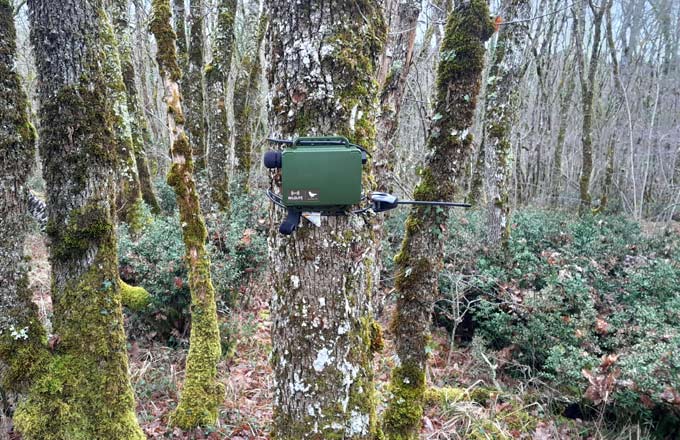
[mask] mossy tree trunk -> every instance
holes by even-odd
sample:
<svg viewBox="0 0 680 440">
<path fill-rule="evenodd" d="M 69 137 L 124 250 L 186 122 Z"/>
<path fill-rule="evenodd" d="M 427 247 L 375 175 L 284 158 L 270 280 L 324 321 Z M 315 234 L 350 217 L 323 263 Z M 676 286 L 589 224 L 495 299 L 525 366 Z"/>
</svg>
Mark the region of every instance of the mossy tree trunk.
<svg viewBox="0 0 680 440">
<path fill-rule="evenodd" d="M 564 185 L 562 159 L 569 119 L 569 111 L 576 82 L 571 74 L 567 73 L 560 83 L 560 108 L 557 139 L 553 156 L 553 163 L 550 180 L 551 188 L 551 198 L 550 202 L 551 206 L 558 206 L 560 198 Z"/>
<path fill-rule="evenodd" d="M 13 3 L 9 0 L 0 0 L 0 176 L 0 274 L 0 362 L 0 389 L 14 392 L 21 391 L 44 365 L 48 355 L 45 345 L 45 332 L 38 318 L 37 308 L 32 301 L 32 292 L 28 289 L 27 264 L 23 249 L 28 221 L 28 192 L 27 183 L 35 158 L 35 132 L 27 117 L 28 101 L 22 89 L 19 76 L 15 70 L 16 40 Z"/>
<path fill-rule="evenodd" d="M 167 183 L 175 190 L 186 251 L 185 257 L 189 272 L 189 283 L 191 294 L 191 313 L 192 321 L 189 352 L 186 364 L 185 380 L 178 406 L 171 418 L 172 425 L 185 429 L 214 424 L 217 420 L 218 408 L 224 396 L 224 386 L 217 381 L 217 367 L 221 354 L 221 350 L 214 289 L 211 281 L 209 257 L 205 246 L 207 232 L 193 175 L 194 167 L 191 146 L 184 129 L 184 120 L 178 83 L 181 73 L 177 60 L 175 41 L 176 36 L 171 25 L 171 10 L 169 0 L 153 0 L 153 17 L 150 28 L 156 39 L 158 48 L 157 60 L 164 83 L 167 106 L 168 123 L 171 141 L 170 154 L 172 161 Z"/>
<path fill-rule="evenodd" d="M 381 346 L 379 327 L 372 318 L 371 297 L 374 287 L 375 246 L 371 223 L 368 218 L 358 216 L 324 217 L 320 228 L 303 221 L 292 237 L 278 234 L 278 225 L 284 217 L 283 210 L 272 208 L 272 227 L 269 238 L 269 251 L 274 295 L 272 301 L 272 359 L 275 381 L 273 437 L 279 440 L 293 440 L 331 438 L 356 439 L 374 439 L 377 432 L 375 395 L 372 362 L 373 352 Z M 370 150 L 374 148 L 377 95 L 377 61 L 387 36 L 378 0 L 335 0 L 324 2 L 307 1 L 292 7 L 288 0 L 267 0 L 265 4 L 270 16 L 268 39 L 269 116 L 272 136 L 287 139 L 297 136 L 320 135 L 343 135 Z M 370 190 L 371 172 L 365 168 L 365 189 Z M 274 190 L 280 191 L 277 173 L 272 173 Z"/>
<path fill-rule="evenodd" d="M 129 17 L 129 0 L 114 0 L 110 6 L 111 15 L 118 43 L 118 51 L 120 55 L 120 61 L 123 80 L 127 94 L 127 109 L 129 113 L 133 152 L 136 164 L 139 183 L 142 198 L 156 215 L 160 211 L 160 207 L 153 188 L 146 151 L 146 147 L 150 136 L 148 132 L 148 123 L 141 107 L 135 77 L 135 69 L 132 58 L 132 35 L 133 29 Z"/>
<path fill-rule="evenodd" d="M 252 161 L 252 153 L 253 137 L 260 111 L 260 81 L 262 70 L 260 52 L 266 31 L 268 22 L 266 14 L 262 13 L 258 18 L 257 14 L 252 14 L 255 22 L 256 37 L 254 42 L 246 53 L 241 57 L 241 67 L 237 73 L 234 94 L 235 152 L 235 167 L 234 172 L 237 189 L 244 194 L 249 191 L 248 184 Z"/>
<path fill-rule="evenodd" d="M 220 0 L 217 7 L 217 27 L 213 45 L 212 62 L 206 68 L 206 84 L 208 104 L 207 108 L 208 120 L 208 142 L 210 146 L 208 166 L 210 175 L 212 199 L 222 211 L 229 208 L 229 165 L 231 138 L 231 132 L 228 119 L 229 107 L 233 101 L 227 96 L 228 89 L 227 84 L 231 67 L 234 44 L 234 22 L 238 0 Z"/>
<path fill-rule="evenodd" d="M 602 191 L 599 204 L 596 213 L 603 213 L 606 211 L 612 188 L 615 169 L 614 170 L 615 144 L 615 136 L 612 135 L 609 142 L 606 155 L 606 163 L 604 179 L 602 185 Z"/>
<path fill-rule="evenodd" d="M 500 16 L 513 23 L 503 26 L 499 32 L 487 80 L 484 119 L 484 130 L 486 189 L 488 198 L 487 217 L 487 243 L 493 247 L 500 245 L 502 249 L 507 249 L 510 233 L 510 201 L 509 197 L 512 174 L 512 149 L 511 139 L 512 125 L 516 118 L 516 112 L 519 104 L 517 91 L 524 62 L 523 53 L 528 30 L 528 22 L 524 21 L 530 16 L 529 0 L 504 0 L 501 4 Z"/>
<path fill-rule="evenodd" d="M 186 9 L 186 0 L 172 0 L 173 14 L 173 24 L 176 35 L 177 58 L 180 69 L 183 75 L 186 76 L 188 72 L 188 41 Z"/>
<path fill-rule="evenodd" d="M 134 413 L 134 398 L 128 375 L 127 355 L 118 274 L 114 221 L 115 211 L 117 149 L 115 96 L 111 96 L 110 74 L 104 60 L 112 54 L 108 32 L 102 20 L 105 15 L 101 1 L 66 0 L 59 2 L 44 0 L 30 0 L 28 4 L 30 9 L 31 39 L 35 50 L 39 85 L 41 133 L 40 148 L 47 191 L 49 217 L 47 230 L 50 240 L 50 260 L 52 267 L 52 286 L 54 351 L 43 373 L 35 379 L 26 397 L 15 413 L 14 423 L 25 439 L 57 440 L 76 439 L 144 439 Z"/>
<path fill-rule="evenodd" d="M 392 7 L 396 9 L 389 24 L 390 34 L 382 57 L 379 81 L 381 85 L 380 102 L 380 112 L 377 122 L 377 141 L 374 167 L 377 185 L 379 191 L 392 192 L 392 174 L 395 157 L 395 147 L 394 142 L 398 127 L 398 120 L 406 87 L 406 83 L 413 60 L 417 23 L 421 8 L 421 2 L 417 0 L 407 0 L 392 3 Z"/>
<path fill-rule="evenodd" d="M 595 5 L 592 0 L 588 0 L 588 4 L 593 15 L 593 25 L 594 31 L 592 48 L 590 50 L 590 56 L 587 66 L 584 59 L 587 53 L 584 46 L 585 30 L 585 2 L 578 11 L 578 6 L 574 6 L 574 30 L 576 37 L 576 53 L 581 86 L 582 130 L 581 136 L 582 144 L 582 166 L 579 181 L 580 198 L 579 215 L 587 214 L 591 208 L 592 198 L 590 192 L 590 184 L 592 172 L 593 160 L 592 144 L 593 112 L 594 101 L 602 35 L 602 23 L 605 12 L 611 7 L 613 0 L 606 0 L 599 6 Z"/>
<path fill-rule="evenodd" d="M 470 183 L 470 187 L 466 201 L 475 207 L 483 202 L 482 193 L 484 180 L 485 146 L 483 136 L 481 141 L 480 141 L 472 174 Z"/>
<path fill-rule="evenodd" d="M 203 0 L 190 0 L 190 12 L 189 19 L 190 27 L 187 71 L 182 84 L 182 91 L 186 112 L 186 129 L 192 148 L 196 171 L 201 172 L 206 169 L 206 120 L 204 110 L 204 100 L 205 102 L 203 79 L 204 54 L 203 47 L 204 34 L 203 17 L 204 11 Z"/>
<path fill-rule="evenodd" d="M 112 102 L 114 132 L 118 159 L 118 186 L 116 202 L 118 218 L 129 225 L 132 231 L 137 231 L 141 226 L 140 212 L 142 200 L 140 183 L 138 174 L 132 134 L 132 121 L 128 108 L 128 96 L 123 77 L 122 65 L 118 42 L 109 16 L 103 10 L 99 13 L 98 21 L 101 28 L 102 42 L 109 52 L 102 63 L 108 95 Z"/>
<path fill-rule="evenodd" d="M 421 422 L 425 386 L 426 350 L 433 303 L 437 297 L 439 272 L 442 264 L 444 239 L 441 235 L 447 218 L 446 212 L 422 207 L 411 208 L 406 223 L 406 230 L 399 254 L 395 257 L 396 269 L 397 308 L 392 323 L 399 363 L 393 371 L 389 389 L 390 397 L 383 424 L 386 439 L 417 439 Z M 420 181 L 414 192 L 414 198 L 420 200 L 454 200 L 464 187 L 465 164 L 472 147 L 472 136 L 470 129 L 473 122 L 484 59 L 484 43 L 494 32 L 486 2 L 481 0 L 458 3 L 448 17 L 444 39 L 440 51 L 441 59 L 437 72 L 437 83 L 435 101 L 435 115 L 427 143 L 429 152 L 427 160 L 420 172 Z"/>
</svg>

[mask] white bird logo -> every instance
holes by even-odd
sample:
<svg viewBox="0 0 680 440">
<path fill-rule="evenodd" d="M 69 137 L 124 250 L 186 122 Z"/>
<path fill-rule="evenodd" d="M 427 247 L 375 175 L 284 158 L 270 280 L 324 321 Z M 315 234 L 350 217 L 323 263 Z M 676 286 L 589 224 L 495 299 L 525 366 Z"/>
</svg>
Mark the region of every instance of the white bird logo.
<svg viewBox="0 0 680 440">
<path fill-rule="evenodd" d="M 308 193 L 310 197 L 310 198 L 314 198 L 319 194 L 317 193 L 313 193 L 315 192 L 308 191 Z"/>
</svg>

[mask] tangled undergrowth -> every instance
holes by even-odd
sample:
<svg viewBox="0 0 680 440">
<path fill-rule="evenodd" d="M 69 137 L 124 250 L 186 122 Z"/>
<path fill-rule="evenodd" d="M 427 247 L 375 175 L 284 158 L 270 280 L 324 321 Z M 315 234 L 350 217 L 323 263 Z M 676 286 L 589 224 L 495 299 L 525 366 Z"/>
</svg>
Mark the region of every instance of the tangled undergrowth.
<svg viewBox="0 0 680 440">
<path fill-rule="evenodd" d="M 639 224 L 619 216 L 572 217 L 565 213 L 525 210 L 513 216 L 513 234 L 508 251 L 491 251 L 483 246 L 484 225 L 482 215 L 474 213 L 453 220 L 449 225 L 447 268 L 441 278 L 442 300 L 438 302 L 437 321 L 455 333 L 458 342 L 482 359 L 494 383 L 504 390 L 509 383 L 522 387 L 522 394 L 545 406 L 545 412 L 566 419 L 588 421 L 585 436 L 623 433 L 631 426 L 639 427 L 653 438 L 678 438 L 680 434 L 680 259 L 680 237 L 677 229 L 660 230 L 655 233 L 644 233 Z"/>
<path fill-rule="evenodd" d="M 483 215 L 474 211 L 452 218 L 448 225 L 446 268 L 440 275 L 441 300 L 437 304 L 428 373 L 428 401 L 420 437 L 424 439 L 678 439 L 680 358 L 678 323 L 680 319 L 680 230 L 652 232 L 622 217 L 602 216 L 580 219 L 558 212 L 523 210 L 513 217 L 513 236 L 506 254 L 485 249 Z M 225 350 L 219 374 L 228 392 L 216 427 L 189 432 L 168 428 L 168 417 L 175 406 L 182 381 L 188 334 L 188 294 L 178 221 L 173 214 L 151 218 L 140 236 L 132 237 L 122 228 L 120 236 L 121 277 L 132 284 L 144 286 L 153 296 L 152 304 L 140 312 L 127 311 L 131 373 L 138 404 L 137 413 L 146 436 L 152 439 L 267 439 L 271 424 L 272 372 L 268 361 L 271 348 L 266 276 L 261 269 L 266 258 L 264 204 L 251 198 L 233 201 L 232 215 L 209 214 L 210 240 Z M 375 358 L 377 390 L 383 404 L 387 400 L 389 371 L 395 366 L 392 336 L 386 332 L 386 348 Z M 399 243 L 403 219 L 398 212 L 388 218 L 389 246 L 385 251 L 384 290 L 389 293 L 391 258 Z M 44 317 L 49 318 L 48 271 L 33 270 L 31 280 Z M 46 253 L 35 236 L 29 241 L 34 267 L 46 267 Z M 394 304 L 388 294 L 381 320 L 386 329 Z"/>
</svg>

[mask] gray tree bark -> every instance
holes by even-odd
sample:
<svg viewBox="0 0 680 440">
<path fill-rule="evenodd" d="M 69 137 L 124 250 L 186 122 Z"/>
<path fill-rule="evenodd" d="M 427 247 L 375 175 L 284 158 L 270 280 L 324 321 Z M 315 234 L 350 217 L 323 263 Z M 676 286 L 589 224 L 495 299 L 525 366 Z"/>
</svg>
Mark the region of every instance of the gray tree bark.
<svg viewBox="0 0 680 440">
<path fill-rule="evenodd" d="M 114 0 L 110 9 L 115 32 L 118 42 L 118 49 L 120 57 L 122 76 L 127 94 L 127 109 L 129 114 L 133 149 L 141 193 L 143 199 L 155 214 L 160 212 L 160 207 L 153 188 L 146 149 L 150 137 L 148 123 L 141 106 L 135 78 L 136 74 L 132 56 L 133 27 L 130 22 L 129 13 L 130 0 Z"/>
<path fill-rule="evenodd" d="M 265 35 L 268 21 L 265 14 L 252 13 L 251 18 L 255 23 L 255 41 L 241 59 L 241 67 L 237 74 L 234 89 L 234 118 L 235 140 L 234 151 L 235 161 L 234 174 L 236 178 L 235 186 L 239 192 L 246 193 L 250 190 L 248 184 L 252 163 L 252 154 L 253 136 L 261 108 L 259 104 L 260 88 L 260 78 L 262 74 L 262 68 L 260 58 L 260 51 Z"/>
<path fill-rule="evenodd" d="M 393 371 L 390 386 L 390 398 L 384 420 L 384 431 L 386 438 L 395 440 L 416 439 L 420 428 L 425 388 L 426 348 L 433 304 L 437 297 L 439 272 L 442 266 L 444 238 L 437 235 L 444 232 L 447 214 L 430 208 L 416 206 L 410 210 L 406 223 L 406 230 L 399 254 L 395 257 L 396 269 L 397 308 L 391 327 L 395 337 L 398 365 Z M 464 188 L 464 168 L 472 147 L 472 136 L 470 132 L 474 117 L 484 61 L 484 44 L 494 32 L 486 0 L 473 0 L 459 3 L 448 16 L 445 34 L 440 53 L 435 101 L 435 114 L 427 143 L 429 154 L 420 174 L 420 180 L 413 195 L 417 200 L 453 200 Z"/>
<path fill-rule="evenodd" d="M 509 197 L 512 174 L 512 149 L 511 139 L 512 125 L 516 118 L 516 112 L 519 105 L 517 93 L 523 62 L 524 45 L 528 32 L 528 24 L 525 20 L 530 16 L 530 6 L 528 0 L 503 0 L 500 15 L 509 22 L 516 21 L 505 25 L 500 29 L 489 73 L 486 91 L 484 126 L 485 164 L 486 186 L 488 199 L 487 216 L 487 242 L 492 246 L 500 246 L 506 250 L 510 236 L 510 202 Z"/>
<path fill-rule="evenodd" d="M 234 22 L 238 0 L 219 0 L 217 12 L 217 27 L 213 45 L 212 62 L 206 69 L 206 84 L 208 104 L 207 110 L 208 118 L 208 145 L 210 146 L 208 166 L 211 183 L 212 199 L 222 211 L 229 207 L 229 164 L 231 141 L 231 132 L 228 119 L 229 108 L 232 104 L 232 99 L 227 96 L 227 83 L 231 67 L 234 44 Z"/>
<path fill-rule="evenodd" d="M 274 437 L 283 440 L 317 439 L 322 438 L 373 439 L 377 432 L 375 395 L 372 364 L 373 352 L 381 346 L 379 327 L 372 318 L 371 298 L 374 287 L 375 246 L 370 219 L 360 216 L 324 217 L 319 228 L 304 221 L 291 237 L 280 235 L 277 230 L 284 212 L 273 208 L 269 247 L 273 287 L 272 312 L 272 360 L 275 378 Z M 292 7 L 288 0 L 267 0 L 266 6 L 271 18 L 268 36 L 269 113 L 272 136 L 279 138 L 314 135 L 343 135 L 372 151 L 375 143 L 376 81 L 378 59 L 385 41 L 386 31 L 378 1 L 335 0 L 324 2 L 303 2 Z M 370 170 L 364 169 L 365 189 L 369 189 Z M 277 174 L 272 173 L 272 185 L 279 191 Z"/>
<path fill-rule="evenodd" d="M 60 440 L 79 438 L 124 440 L 145 438 L 138 425 L 134 411 L 134 398 L 128 375 L 127 355 L 118 274 L 116 241 L 114 228 L 117 155 L 114 130 L 114 100 L 108 93 L 106 66 L 101 62 L 111 55 L 102 21 L 105 14 L 101 1 L 66 0 L 61 2 L 33 0 L 28 2 L 30 10 L 31 38 L 35 51 L 39 81 L 40 113 L 40 149 L 46 186 L 49 217 L 47 232 L 50 238 L 50 261 L 52 266 L 53 338 L 54 351 L 45 370 L 35 381 L 14 417 L 15 424 L 25 439 Z"/>
<path fill-rule="evenodd" d="M 204 11 L 203 0 L 190 0 L 190 13 L 189 17 L 190 27 L 188 57 L 188 67 L 182 83 L 182 92 L 184 100 L 187 133 L 193 150 L 196 171 L 200 172 L 206 169 L 206 134 L 205 101 L 203 79 L 204 53 L 203 48 L 204 35 L 203 17 Z"/>
<path fill-rule="evenodd" d="M 380 191 L 392 192 L 392 169 L 395 158 L 395 137 L 398 127 L 398 120 L 406 87 L 406 82 L 413 60 L 417 23 L 421 8 L 421 2 L 417 0 L 400 0 L 390 7 L 397 8 L 389 27 L 390 31 L 382 61 L 379 81 L 381 85 L 380 102 L 380 112 L 377 125 L 377 142 L 375 158 L 375 171 L 377 186 Z"/>
<path fill-rule="evenodd" d="M 36 306 L 32 303 L 32 294 L 28 287 L 27 264 L 23 248 L 29 222 L 28 207 L 29 193 L 27 183 L 35 158 L 35 147 L 36 135 L 27 115 L 28 102 L 15 69 L 16 53 L 16 37 L 14 21 L 14 10 L 11 0 L 0 0 L 0 176 L 0 287 L 0 389 L 9 392 L 23 391 L 36 372 L 42 368 L 47 355 L 43 342 L 45 333 L 39 320 Z"/>
<path fill-rule="evenodd" d="M 581 84 L 582 124 L 582 166 L 579 181 L 580 199 L 579 214 L 584 216 L 591 208 L 590 184 L 593 166 L 592 136 L 593 118 L 593 111 L 596 83 L 596 76 L 598 68 L 602 35 L 602 21 L 605 13 L 611 6 L 613 0 L 607 0 L 599 7 L 594 4 L 592 0 L 588 1 L 593 17 L 594 34 L 592 48 L 587 66 L 585 61 L 586 53 L 583 42 L 585 30 L 585 4 L 583 4 L 581 10 L 574 13 L 574 31 L 576 35 L 576 50 Z"/>
</svg>

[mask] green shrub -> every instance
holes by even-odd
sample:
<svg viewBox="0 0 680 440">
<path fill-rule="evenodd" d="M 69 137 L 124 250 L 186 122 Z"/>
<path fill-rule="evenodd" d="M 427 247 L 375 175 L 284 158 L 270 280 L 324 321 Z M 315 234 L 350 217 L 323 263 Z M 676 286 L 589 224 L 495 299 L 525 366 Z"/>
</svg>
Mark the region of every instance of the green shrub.
<svg viewBox="0 0 680 440">
<path fill-rule="evenodd" d="M 496 350 L 511 348 L 512 358 L 508 373 L 524 374 L 528 369 L 562 393 L 561 399 L 581 403 L 590 384 L 582 371 L 616 375 L 608 410 L 610 422 L 632 418 L 660 426 L 677 417 L 680 395 L 680 257 L 678 234 L 667 233 L 651 237 L 642 236 L 640 225 L 622 216 L 589 216 L 581 218 L 558 212 L 526 210 L 513 214 L 513 231 L 507 254 L 490 251 L 483 245 L 484 215 L 473 212 L 466 215 L 464 221 L 451 219 L 447 258 L 452 268 L 464 268 L 468 281 L 467 300 L 473 299 L 471 313 L 475 335 L 486 341 L 487 349 Z M 461 274 L 443 273 L 440 282 L 441 293 L 453 301 L 451 281 Z"/>
<path fill-rule="evenodd" d="M 121 278 L 130 284 L 144 287 L 151 295 L 151 303 L 146 309 L 132 314 L 129 324 L 129 333 L 139 336 L 143 334 L 157 335 L 160 339 L 173 344 L 188 334 L 190 294 L 188 284 L 187 270 L 184 260 L 185 252 L 178 215 L 174 214 L 169 216 L 154 216 L 137 237 L 131 237 L 125 224 L 119 227 L 119 261 Z M 208 249 L 211 259 L 211 273 L 220 312 L 225 314 L 234 304 L 240 291 L 245 291 L 245 285 L 251 277 L 258 276 L 266 256 L 266 243 L 263 230 L 257 228 L 257 216 L 264 205 L 262 201 L 249 196 L 233 200 L 231 214 L 217 213 L 209 214 L 206 219 L 209 233 Z"/>
</svg>

